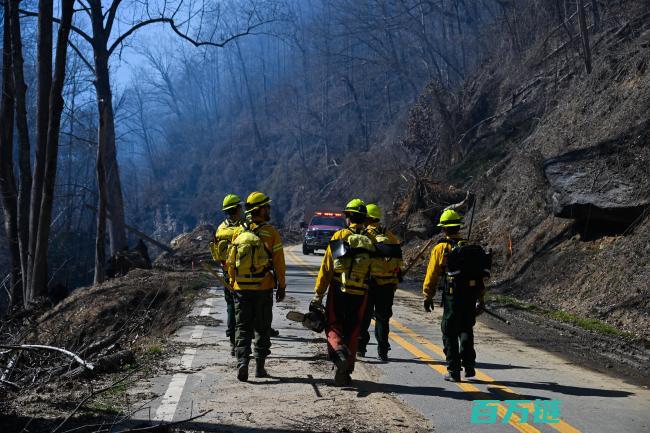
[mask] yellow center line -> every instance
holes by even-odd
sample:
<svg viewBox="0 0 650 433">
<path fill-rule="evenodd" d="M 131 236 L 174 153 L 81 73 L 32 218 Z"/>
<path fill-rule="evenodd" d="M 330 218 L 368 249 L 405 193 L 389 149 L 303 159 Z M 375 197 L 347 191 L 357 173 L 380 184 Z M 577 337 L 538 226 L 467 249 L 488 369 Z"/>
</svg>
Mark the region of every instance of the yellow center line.
<svg viewBox="0 0 650 433">
<path fill-rule="evenodd" d="M 292 250 L 286 249 L 285 252 L 292 260 L 296 262 L 300 265 L 305 268 L 315 268 L 318 266 L 316 265 L 312 265 L 310 264 L 302 258 L 295 254 Z M 317 276 L 318 272 L 314 270 L 305 269 L 307 270 L 307 274 L 311 276 Z"/>
<path fill-rule="evenodd" d="M 394 319 L 391 319 L 391 325 L 408 335 L 421 345 L 443 358 L 445 357 L 444 350 L 439 346 L 419 335 L 409 328 Z M 476 378 L 479 380 L 490 383 L 490 386 L 509 394 L 510 399 L 522 398 L 517 393 L 508 387 L 499 383 L 493 378 L 486 374 L 476 369 Z M 580 433 L 580 431 L 560 418 L 560 422 L 556 423 L 549 423 L 549 426 L 562 433 Z M 533 403 L 525 405 L 522 404 L 521 407 L 527 407 L 532 413 L 533 407 Z"/>
<path fill-rule="evenodd" d="M 431 369 L 444 376 L 447 372 L 446 368 L 442 365 L 436 364 L 434 359 L 424 352 L 397 334 L 392 332 L 389 337 L 398 344 L 415 356 L 426 363 Z M 492 398 L 489 394 L 482 392 L 479 388 L 472 384 L 467 382 L 454 382 L 460 389 L 468 393 L 474 397 L 480 397 L 480 399 L 491 400 Z M 523 433 L 540 433 L 540 431 L 531 425 L 526 423 L 520 423 L 521 419 L 517 415 L 513 413 L 508 420 L 508 424 Z M 497 413 L 500 418 L 504 420 L 508 410 L 503 404 L 494 405 L 497 407 Z"/>
<path fill-rule="evenodd" d="M 447 372 L 446 368 L 435 363 L 435 361 L 424 352 L 397 334 L 392 332 L 389 337 L 405 349 L 426 363 L 430 368 L 444 376 Z M 416 333 L 412 330 L 394 319 L 391 319 L 391 324 L 396 328 L 408 335 L 418 343 L 437 355 L 444 359 L 445 355 L 443 349 Z M 511 389 L 499 383 L 493 378 L 482 372 L 476 369 L 476 379 L 490 383 L 490 386 L 509 394 L 513 400 L 520 396 Z M 540 432 L 536 428 L 526 423 L 520 423 L 520 418 L 514 413 L 508 422 L 518 430 L 527 433 Z M 486 399 L 491 399 L 490 395 L 482 392 L 476 386 L 466 382 L 460 382 L 455 384 L 464 391 L 476 395 L 480 395 Z M 581 433 L 579 430 L 562 420 L 560 422 L 549 424 L 553 428 L 562 433 Z M 288 250 L 286 251 L 293 261 L 306 268 L 315 267 L 307 262 L 292 251 Z M 503 405 L 497 405 L 497 414 L 503 419 L 507 410 Z M 519 407 L 526 407 L 531 413 L 534 405 L 530 403 Z M 317 272 L 307 270 L 308 275 L 316 276 Z"/>
</svg>

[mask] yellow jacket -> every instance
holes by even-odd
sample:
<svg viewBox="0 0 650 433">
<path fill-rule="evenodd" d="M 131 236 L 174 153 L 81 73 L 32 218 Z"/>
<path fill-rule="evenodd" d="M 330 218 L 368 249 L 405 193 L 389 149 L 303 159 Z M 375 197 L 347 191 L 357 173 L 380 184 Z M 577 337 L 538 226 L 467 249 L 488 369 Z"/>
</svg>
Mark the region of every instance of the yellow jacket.
<svg viewBox="0 0 650 433">
<path fill-rule="evenodd" d="M 334 259 L 329 245 L 328 245 L 316 280 L 315 289 L 316 295 L 321 299 L 323 298 L 330 284 L 333 279 L 337 281 L 341 282 L 341 273 L 334 270 Z M 331 241 L 348 238 L 351 234 L 361 232 L 364 228 L 364 226 L 360 224 L 351 224 L 349 227 L 339 230 L 332 236 Z M 345 287 L 342 287 L 342 291 L 352 294 L 359 295 L 365 294 L 365 290 L 346 289 Z M 370 271 L 370 262 L 368 260 L 366 273 L 369 275 Z"/>
<path fill-rule="evenodd" d="M 243 224 L 244 220 L 240 219 L 235 221 L 229 219 L 225 219 L 218 227 L 214 234 L 214 244 L 218 243 L 219 240 L 218 235 L 220 231 L 230 228 L 235 227 L 239 227 Z M 227 272 L 227 268 L 228 266 L 226 260 L 220 260 L 221 265 L 224 272 Z"/>
<path fill-rule="evenodd" d="M 261 291 L 275 288 L 277 278 L 277 284 L 278 288 L 286 288 L 286 282 L 285 278 L 286 268 L 282 241 L 279 232 L 272 226 L 266 223 L 258 223 L 252 222 L 249 227 L 253 230 L 260 228 L 256 233 L 260 237 L 266 248 L 272 254 L 271 258 L 274 275 L 270 272 L 266 274 L 258 286 L 254 288 L 247 287 L 244 289 L 240 288 L 236 281 L 236 270 L 232 267 L 228 267 L 228 274 L 234 290 L 250 290 Z M 245 228 L 239 227 L 235 232 L 233 236 L 233 241 Z"/>
<path fill-rule="evenodd" d="M 423 285 L 423 295 L 425 299 L 432 299 L 435 295 L 438 281 L 441 276 L 446 278 L 445 273 L 445 269 L 446 259 L 445 254 L 453 248 L 452 244 L 445 242 L 439 242 L 432 248 L 431 255 L 427 268 L 425 278 Z M 485 290 L 483 280 L 478 283 L 481 285 L 479 299 L 483 301 Z M 461 240 L 460 236 L 446 236 L 445 239 L 457 241 Z"/>
<path fill-rule="evenodd" d="M 371 278 L 381 285 L 398 285 L 398 273 L 403 263 L 401 259 L 392 259 L 388 260 L 385 258 L 377 257 L 373 259 L 373 263 L 371 269 Z M 385 235 L 389 240 L 389 244 L 399 244 L 401 243 L 398 237 L 389 230 L 383 227 L 378 223 L 370 223 L 367 227 L 369 233 L 373 239 L 378 235 L 381 234 Z"/>
</svg>

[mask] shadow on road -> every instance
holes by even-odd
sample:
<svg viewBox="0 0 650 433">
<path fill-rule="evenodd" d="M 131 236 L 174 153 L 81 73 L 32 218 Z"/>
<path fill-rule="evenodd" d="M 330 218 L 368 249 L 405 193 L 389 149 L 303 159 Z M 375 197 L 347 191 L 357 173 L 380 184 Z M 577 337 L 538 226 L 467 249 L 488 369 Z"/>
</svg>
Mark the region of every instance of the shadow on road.
<svg viewBox="0 0 650 433">
<path fill-rule="evenodd" d="M 571 386 L 569 385 L 562 385 L 555 382 L 533 382 L 511 381 L 498 381 L 496 384 L 514 388 L 521 388 L 543 390 L 567 395 L 582 396 L 607 397 L 627 397 L 635 394 L 634 393 L 626 391 Z M 520 394 L 512 394 L 498 388 L 499 393 L 517 398 L 521 398 Z M 477 383 L 489 385 L 496 383 L 474 380 L 473 383 Z M 496 390 L 497 388 L 492 388 Z"/>
<path fill-rule="evenodd" d="M 343 389 L 357 392 L 357 397 L 366 397 L 374 393 L 380 393 L 389 394 L 393 393 L 403 395 L 407 394 L 414 395 L 449 398 L 468 401 L 485 398 L 486 394 L 482 392 L 453 391 L 438 387 L 428 386 L 411 386 L 398 384 L 380 383 L 353 378 L 352 386 Z M 259 385 L 263 386 L 267 385 L 294 384 L 302 384 L 309 385 L 317 389 L 322 386 L 334 386 L 332 379 L 301 377 L 282 377 L 270 376 L 268 380 L 247 382 L 252 385 Z"/>
</svg>

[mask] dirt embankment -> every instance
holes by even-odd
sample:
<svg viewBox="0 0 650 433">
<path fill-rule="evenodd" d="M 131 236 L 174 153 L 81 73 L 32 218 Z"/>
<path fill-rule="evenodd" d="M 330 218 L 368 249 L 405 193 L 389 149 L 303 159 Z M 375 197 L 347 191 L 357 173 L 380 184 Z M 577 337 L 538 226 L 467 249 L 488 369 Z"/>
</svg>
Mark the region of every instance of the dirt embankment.
<svg viewBox="0 0 650 433">
<path fill-rule="evenodd" d="M 416 150 L 434 148 L 438 154 L 432 167 L 438 181 L 476 192 L 478 201 L 472 234 L 495 251 L 494 291 L 527 302 L 570 320 L 594 319 L 612 327 L 608 330 L 646 345 L 650 340 L 650 187 L 650 17 L 647 2 L 629 0 L 616 14 L 607 17 L 601 31 L 592 39 L 593 72 L 586 75 L 580 51 L 562 42 L 561 33 L 551 33 L 547 39 L 534 43 L 521 57 L 488 62 L 480 73 L 468 80 L 459 95 L 450 96 L 431 84 L 413 110 L 404 144 Z M 444 114 L 456 122 L 450 138 L 428 131 Z M 430 207 L 435 203 L 424 203 L 419 209 Z"/>
<path fill-rule="evenodd" d="M 66 428 L 83 425 L 87 422 L 103 422 L 110 418 L 128 418 L 128 412 L 116 417 L 111 404 L 112 400 L 121 400 L 126 386 L 137 379 L 151 374 L 162 351 L 161 340 L 175 331 L 190 309 L 200 289 L 209 285 L 211 279 L 204 273 L 191 271 L 191 264 L 205 246 L 201 241 L 209 228 L 199 227 L 196 231 L 188 234 L 176 246 L 176 254 L 167 258 L 173 266 L 163 267 L 163 257 L 152 270 L 133 269 L 126 275 L 96 286 L 79 288 L 57 305 L 49 309 L 45 306 L 30 311 L 7 316 L 0 323 L 0 344 L 4 346 L 34 344 L 63 348 L 78 355 L 93 366 L 92 370 L 81 365 L 69 356 L 50 350 L 3 350 L 0 357 L 3 391 L 0 397 L 0 423 L 8 427 L 21 426 L 15 431 L 20 431 L 28 421 L 33 424 L 26 431 L 50 431 L 70 413 L 74 413 L 74 419 L 66 422 Z"/>
</svg>

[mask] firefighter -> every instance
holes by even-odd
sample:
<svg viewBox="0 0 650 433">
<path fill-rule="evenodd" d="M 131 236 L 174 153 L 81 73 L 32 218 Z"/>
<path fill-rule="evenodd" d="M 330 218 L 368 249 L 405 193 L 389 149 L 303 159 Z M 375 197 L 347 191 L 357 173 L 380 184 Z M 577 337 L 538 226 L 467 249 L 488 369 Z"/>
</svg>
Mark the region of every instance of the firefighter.
<svg viewBox="0 0 650 433">
<path fill-rule="evenodd" d="M 216 248 L 213 251 L 213 258 L 221 264 L 224 274 L 224 278 L 228 278 L 227 273 L 227 259 L 228 249 L 232 240 L 235 230 L 243 224 L 242 213 L 241 198 L 235 194 L 227 194 L 223 200 L 222 207 L 222 211 L 226 214 L 226 218 L 218 227 L 214 236 L 214 244 Z M 233 295 L 229 287 L 224 287 L 224 295 L 227 306 L 227 325 L 226 334 L 229 338 L 231 347 L 231 355 L 235 356 L 235 316 Z"/>
<path fill-rule="evenodd" d="M 270 353 L 271 343 L 270 339 L 272 318 L 273 294 L 275 288 L 275 300 L 281 302 L 285 296 L 285 274 L 286 268 L 283 247 L 280 235 L 276 229 L 268 223 L 270 219 L 270 198 L 261 192 L 253 192 L 247 197 L 245 208 L 248 220 L 235 231 L 228 257 L 228 273 L 234 289 L 234 299 L 236 323 L 235 330 L 235 350 L 237 358 L 237 378 L 241 381 L 247 381 L 249 360 L 251 353 L 251 342 L 255 336 L 253 355 L 256 361 L 255 377 L 268 377 L 265 367 L 265 359 Z"/>
<path fill-rule="evenodd" d="M 399 239 L 380 222 L 382 217 L 380 207 L 374 204 L 367 204 L 367 211 L 368 215 L 367 226 L 368 232 L 375 246 L 375 255 L 372 260 L 368 301 L 361 329 L 357 353 L 361 356 L 365 356 L 367 345 L 370 339 L 369 328 L 373 314 L 375 319 L 375 337 L 377 341 L 377 355 L 380 360 L 387 362 L 390 346 L 388 338 L 389 334 L 389 321 L 392 316 L 392 308 L 396 289 L 399 281 L 400 267 L 402 263 L 402 253 Z"/>
<path fill-rule="evenodd" d="M 321 308 L 323 298 L 327 293 L 326 308 L 327 321 L 326 332 L 329 356 L 336 367 L 334 381 L 336 386 L 350 385 L 355 362 L 357 345 L 367 301 L 371 261 L 374 246 L 365 228 L 367 212 L 365 203 L 359 199 L 353 199 L 346 206 L 344 211 L 346 218 L 347 226 L 333 235 L 326 250 L 315 285 L 315 293 L 309 308 Z"/>
<path fill-rule="evenodd" d="M 424 307 L 425 311 L 432 312 L 434 308 L 434 297 L 439 278 L 443 277 L 442 288 L 443 314 L 441 324 L 441 328 L 448 373 L 444 379 L 453 382 L 459 382 L 461 367 L 463 367 L 466 378 L 475 377 L 475 357 L 473 328 L 477 313 L 483 309 L 484 303 L 485 286 L 482 278 L 466 280 L 451 276 L 446 273 L 447 258 L 453 248 L 464 242 L 460 234 L 460 230 L 463 224 L 462 216 L 454 210 L 449 209 L 443 212 L 438 225 L 444 231 L 444 238 L 435 245 L 432 250 L 423 285 Z"/>
</svg>

